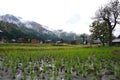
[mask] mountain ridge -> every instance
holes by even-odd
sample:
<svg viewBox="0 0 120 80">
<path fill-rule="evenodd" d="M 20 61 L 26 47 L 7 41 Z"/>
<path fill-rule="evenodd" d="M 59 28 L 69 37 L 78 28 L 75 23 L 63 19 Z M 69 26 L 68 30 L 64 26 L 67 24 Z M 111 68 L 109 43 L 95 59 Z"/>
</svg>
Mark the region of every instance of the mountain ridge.
<svg viewBox="0 0 120 80">
<path fill-rule="evenodd" d="M 8 22 L 6 24 L 10 23 L 13 24 L 17 25 L 16 28 L 18 25 L 19 28 L 18 29 L 24 30 L 22 31 L 26 33 L 24 34 L 31 36 L 29 35 L 33 35 L 30 37 L 35 37 L 45 40 L 51 40 L 56 41 L 57 40 L 64 39 L 65 41 L 69 41 L 69 42 L 73 40 L 74 40 L 79 37 L 79 36 L 74 33 L 68 33 L 62 30 L 52 30 L 52 31 L 47 29 L 47 28 L 40 24 L 34 21 L 26 21 L 21 18 L 22 17 L 17 17 L 13 15 L 9 14 L 4 15 L 0 16 L 0 21 Z"/>
</svg>

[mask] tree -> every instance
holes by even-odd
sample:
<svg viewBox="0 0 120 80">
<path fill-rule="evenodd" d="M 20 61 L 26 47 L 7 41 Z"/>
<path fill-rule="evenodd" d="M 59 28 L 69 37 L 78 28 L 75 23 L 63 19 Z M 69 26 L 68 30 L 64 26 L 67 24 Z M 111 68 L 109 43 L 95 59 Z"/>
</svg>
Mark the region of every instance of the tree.
<svg viewBox="0 0 120 80">
<path fill-rule="evenodd" d="M 117 24 L 119 24 L 120 10 L 120 5 L 119 0 L 114 0 L 108 3 L 108 4 L 103 7 L 102 7 L 97 11 L 96 16 L 95 18 L 99 20 L 100 22 L 101 20 L 106 22 L 108 24 L 109 38 L 109 46 L 113 45 L 112 44 L 112 33 Z"/>
<path fill-rule="evenodd" d="M 82 38 L 83 45 L 86 40 L 87 43 L 87 39 L 88 35 L 84 33 L 79 36 Z"/>
<path fill-rule="evenodd" d="M 117 37 L 120 38 L 120 35 Z"/>
<path fill-rule="evenodd" d="M 108 34 L 109 34 L 108 30 L 108 26 L 106 22 L 94 21 L 90 27 L 90 31 L 92 34 L 91 33 L 91 38 L 96 40 L 99 39 L 104 47 L 105 43 L 107 43 L 108 39 Z"/>
</svg>

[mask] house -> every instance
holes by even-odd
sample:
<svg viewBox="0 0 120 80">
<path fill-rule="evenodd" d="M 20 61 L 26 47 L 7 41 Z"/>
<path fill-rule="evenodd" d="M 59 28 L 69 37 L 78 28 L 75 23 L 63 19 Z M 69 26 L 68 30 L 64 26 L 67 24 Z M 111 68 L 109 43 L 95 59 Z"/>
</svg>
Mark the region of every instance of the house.
<svg viewBox="0 0 120 80">
<path fill-rule="evenodd" d="M 101 42 L 98 38 L 97 40 L 93 40 L 93 44 L 101 44 Z"/>
<path fill-rule="evenodd" d="M 118 38 L 113 40 L 112 41 L 112 45 L 120 45 L 120 38 Z"/>
<path fill-rule="evenodd" d="M 35 38 L 32 38 L 31 41 L 31 43 L 35 44 L 40 43 L 39 39 Z"/>
<path fill-rule="evenodd" d="M 15 43 L 16 41 L 16 39 L 11 39 L 11 42 Z"/>
<path fill-rule="evenodd" d="M 63 42 L 61 41 L 56 41 L 56 44 L 61 44 Z"/>
<path fill-rule="evenodd" d="M 45 40 L 45 43 L 52 43 L 52 40 Z"/>
<path fill-rule="evenodd" d="M 15 41 L 18 43 L 24 43 L 24 38 L 19 38 Z"/>
<path fill-rule="evenodd" d="M 61 41 L 56 41 L 56 43 L 54 44 L 59 45 L 64 45 L 65 43 L 64 42 L 60 40 Z"/>
<path fill-rule="evenodd" d="M 1 33 L 4 31 L 0 30 L 0 34 Z"/>
</svg>

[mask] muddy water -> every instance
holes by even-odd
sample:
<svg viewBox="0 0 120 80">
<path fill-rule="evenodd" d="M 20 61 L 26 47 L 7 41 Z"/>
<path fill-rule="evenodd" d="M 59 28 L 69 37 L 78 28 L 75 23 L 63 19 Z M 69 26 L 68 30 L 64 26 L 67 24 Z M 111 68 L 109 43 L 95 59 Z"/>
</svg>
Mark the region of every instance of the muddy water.
<svg viewBox="0 0 120 80">
<path fill-rule="evenodd" d="M 41 59 L 37 61 L 31 62 L 33 61 L 29 61 L 25 63 L 28 65 L 26 65 L 20 62 L 15 64 L 13 68 L 11 63 L 7 68 L 6 64 L 8 63 L 4 63 L 4 60 L 0 60 L 0 80 L 112 80 L 120 80 L 119 76 L 116 72 L 119 66 L 112 61 L 111 65 L 114 65 L 114 69 L 113 70 L 108 68 L 109 67 L 108 64 L 104 64 L 103 62 L 99 62 L 98 66 L 96 66 L 96 63 L 94 59 L 92 60 L 90 60 L 90 55 L 86 61 L 79 62 L 79 58 L 75 65 L 72 65 L 72 61 L 71 60 L 71 65 L 67 66 L 68 62 L 61 62 L 61 64 L 57 67 L 54 60 L 53 59 L 50 61 L 46 59 Z M 77 63 L 79 63 L 82 65 L 77 65 Z M 104 59 L 102 60 L 106 62 Z M 92 56 L 95 57 L 95 55 Z"/>
</svg>

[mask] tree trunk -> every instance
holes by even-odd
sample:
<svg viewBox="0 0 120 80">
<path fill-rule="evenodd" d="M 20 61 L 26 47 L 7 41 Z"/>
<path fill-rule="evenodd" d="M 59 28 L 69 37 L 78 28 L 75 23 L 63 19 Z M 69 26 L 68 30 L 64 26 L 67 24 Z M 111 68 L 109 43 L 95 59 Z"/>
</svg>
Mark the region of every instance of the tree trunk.
<svg viewBox="0 0 120 80">
<path fill-rule="evenodd" d="M 103 40 L 101 40 L 102 44 L 102 46 L 105 46 L 105 44 Z"/>
<path fill-rule="evenodd" d="M 100 40 L 102 44 L 102 46 L 105 46 L 104 40 L 102 39 L 100 39 Z"/>
<path fill-rule="evenodd" d="M 112 29 L 110 27 L 109 32 L 109 44 L 108 42 L 109 46 L 112 46 Z"/>
<path fill-rule="evenodd" d="M 83 36 L 83 46 L 84 44 L 85 38 Z"/>
<path fill-rule="evenodd" d="M 103 41 L 102 46 L 105 46 L 104 42 Z"/>
</svg>

